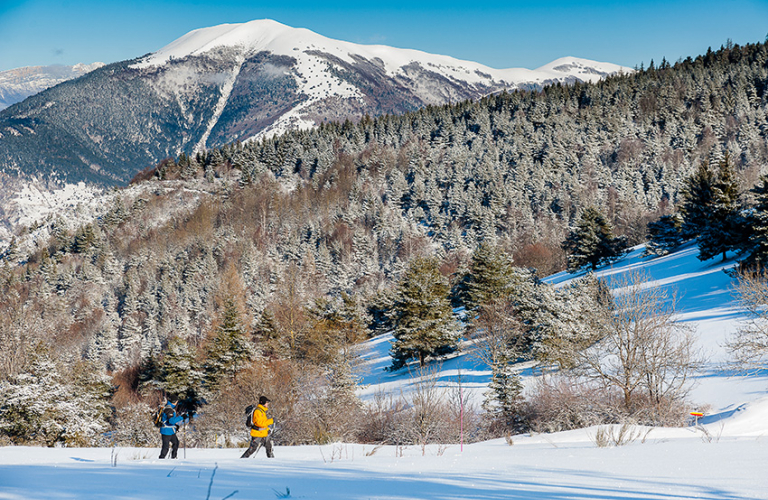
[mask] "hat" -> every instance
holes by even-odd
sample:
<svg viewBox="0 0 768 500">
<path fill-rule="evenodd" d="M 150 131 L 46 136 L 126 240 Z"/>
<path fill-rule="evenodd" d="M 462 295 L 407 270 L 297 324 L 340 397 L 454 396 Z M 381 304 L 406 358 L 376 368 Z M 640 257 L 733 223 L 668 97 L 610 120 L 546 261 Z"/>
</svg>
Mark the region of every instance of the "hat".
<svg viewBox="0 0 768 500">
<path fill-rule="evenodd" d="M 259 404 L 262 405 L 266 404 L 266 403 L 270 402 L 270 398 L 269 400 L 266 396 L 260 396 L 259 400 Z"/>
</svg>

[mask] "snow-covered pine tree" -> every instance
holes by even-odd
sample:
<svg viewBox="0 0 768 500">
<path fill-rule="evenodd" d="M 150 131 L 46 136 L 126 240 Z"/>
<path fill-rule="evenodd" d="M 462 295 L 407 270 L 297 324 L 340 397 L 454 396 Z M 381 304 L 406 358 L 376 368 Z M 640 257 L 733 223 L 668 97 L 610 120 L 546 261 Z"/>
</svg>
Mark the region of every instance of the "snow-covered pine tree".
<svg viewBox="0 0 768 500">
<path fill-rule="evenodd" d="M 445 355 L 458 349 L 459 330 L 448 298 L 449 288 L 447 279 L 440 274 L 438 259 L 419 257 L 413 260 L 398 285 L 393 310 L 394 335 L 395 340 L 390 351 L 393 361 L 391 368 L 395 370 L 405 366 L 409 359 L 418 359 L 420 366 L 425 366 L 427 357 Z"/>
<path fill-rule="evenodd" d="M 103 437 L 103 433 L 109 429 L 109 421 L 112 416 L 112 409 L 111 399 L 113 392 L 112 382 L 101 364 L 88 361 L 79 361 L 72 365 L 67 374 L 67 382 L 70 392 L 68 402 L 66 432 L 64 436 L 66 444 L 70 446 L 92 446 L 101 444 Z"/>
<path fill-rule="evenodd" d="M 708 211 L 712 202 L 714 185 L 716 180 L 715 175 L 708 162 L 701 162 L 698 167 L 684 182 L 680 191 L 682 201 L 679 210 L 683 218 L 683 224 L 681 229 L 683 237 L 687 239 L 695 239 L 700 235 L 709 215 Z"/>
<path fill-rule="evenodd" d="M 649 222 L 647 226 L 648 232 L 648 241 L 645 251 L 645 255 L 651 255 L 662 256 L 672 251 L 684 243 L 684 239 L 681 231 L 683 220 L 680 214 L 675 213 L 670 215 L 664 215 L 655 221 Z"/>
<path fill-rule="evenodd" d="M 511 256 L 498 246 L 484 242 L 473 252 L 470 264 L 470 277 L 467 286 L 467 306 L 472 309 L 481 305 L 509 295 L 516 281 Z"/>
<path fill-rule="evenodd" d="M 571 231 L 563 244 L 563 248 L 568 252 L 568 272 L 576 272 L 586 266 L 594 270 L 599 266 L 613 261 L 623 255 L 627 246 L 626 237 L 614 237 L 612 226 L 600 212 L 595 207 L 588 207 L 583 212 L 575 228 Z"/>
<path fill-rule="evenodd" d="M 523 422 L 521 407 L 524 402 L 523 393 L 523 385 L 520 377 L 507 359 L 501 359 L 491 367 L 491 379 L 486 392 L 482 406 L 492 421 L 492 425 L 501 425 L 504 430 L 517 431 L 522 430 Z"/>
<path fill-rule="evenodd" d="M 169 394 L 176 395 L 181 401 L 194 402 L 199 399 L 202 383 L 205 375 L 198 365 L 194 354 L 185 340 L 180 337 L 175 337 L 170 340 L 165 354 L 160 365 L 159 374 L 161 387 Z"/>
<path fill-rule="evenodd" d="M 468 335 L 474 340 L 473 345 L 475 355 L 485 363 L 492 371 L 489 387 L 484 396 L 483 407 L 494 431 L 508 431 L 519 427 L 521 422 L 520 413 L 522 398 L 522 384 L 516 370 L 513 365 L 527 356 L 527 327 L 521 319 L 516 306 L 516 302 L 509 294 L 484 302 L 478 306 L 468 327 Z"/>
<path fill-rule="evenodd" d="M 724 261 L 727 251 L 739 249 L 749 238 L 749 229 L 741 214 L 741 207 L 739 201 L 739 189 L 733 168 L 730 161 L 730 155 L 726 154 L 719 164 L 719 168 L 712 189 L 712 195 L 710 203 L 706 207 L 706 224 L 700 229 L 698 258 L 703 261 L 721 254 Z"/>
<path fill-rule="evenodd" d="M 216 391 L 224 380 L 234 378 L 238 372 L 246 366 L 255 356 L 255 350 L 251 341 L 247 337 L 242 322 L 242 314 L 234 297 L 229 296 L 224 299 L 220 323 L 216 329 L 209 345 L 204 368 L 205 372 L 205 388 L 209 391 Z"/>
<path fill-rule="evenodd" d="M 66 416 L 60 411 L 59 402 L 67 400 L 68 392 L 61 382 L 58 368 L 47 353 L 39 346 L 28 369 L 4 382 L 0 383 L 0 431 L 15 444 L 26 444 L 39 443 L 52 446 L 63 440 L 65 429 L 64 424 Z"/>
<path fill-rule="evenodd" d="M 38 346 L 28 369 L 4 382 L 0 382 L 0 432 L 8 437 L 16 444 L 44 444 L 51 447 L 59 443 L 79 446 L 96 444 L 99 435 L 108 429 L 107 419 L 110 415 L 109 398 L 112 392 L 107 377 L 94 364 L 82 363 L 76 364 L 71 371 L 71 377 L 64 376 L 46 348 Z"/>
<path fill-rule="evenodd" d="M 370 298 L 366 306 L 366 311 L 368 319 L 367 328 L 374 335 L 378 335 L 386 333 L 394 329 L 394 324 L 392 318 L 392 312 L 394 307 L 395 297 L 395 291 L 386 287 Z"/>
<path fill-rule="evenodd" d="M 562 370 L 575 368 L 578 353 L 607 334 L 605 327 L 605 317 L 612 312 L 612 300 L 606 286 L 591 274 L 572 282 L 568 286 L 555 289 L 548 285 L 543 285 L 540 291 L 540 307 L 534 312 L 532 322 L 535 326 L 532 330 L 534 338 L 533 357 L 542 363 L 555 365 Z"/>
<path fill-rule="evenodd" d="M 768 264 L 768 176 L 761 176 L 759 183 L 750 190 L 755 194 L 755 205 L 749 213 L 747 220 L 748 225 L 751 227 L 751 233 L 749 241 L 748 255 L 744 262 L 747 267 L 758 269 L 765 269 Z"/>
</svg>

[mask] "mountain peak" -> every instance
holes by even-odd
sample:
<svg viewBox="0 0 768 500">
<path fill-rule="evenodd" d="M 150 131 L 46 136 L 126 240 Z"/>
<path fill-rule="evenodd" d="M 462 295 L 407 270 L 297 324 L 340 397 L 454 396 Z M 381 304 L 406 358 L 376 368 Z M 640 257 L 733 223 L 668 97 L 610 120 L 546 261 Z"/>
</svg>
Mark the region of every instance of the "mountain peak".
<svg viewBox="0 0 768 500">
<path fill-rule="evenodd" d="M 494 69 L 479 63 L 416 50 L 377 45 L 363 45 L 324 37 L 307 29 L 290 27 L 267 18 L 238 24 L 224 24 L 192 31 L 153 53 L 138 60 L 112 64 L 107 71 L 98 70 L 78 83 L 52 88 L 0 115 L 0 136 L 14 136 L 13 142 L 0 143 L 0 168 L 16 171 L 60 171 L 65 164 L 74 172 L 70 180 L 96 179 L 108 183 L 128 181 L 137 172 L 165 157 L 195 152 L 237 141 L 244 142 L 276 135 L 292 129 L 306 129 L 330 121 L 358 120 L 364 116 L 405 113 L 427 106 L 477 99 L 506 90 L 535 89 L 557 82 L 593 81 L 626 68 L 574 58 L 562 58 L 536 70 L 522 68 Z M 59 139 L 67 156 L 37 147 L 42 136 Z"/>
<path fill-rule="evenodd" d="M 266 51 L 287 56 L 295 47 L 317 44 L 324 47 L 330 40 L 306 29 L 290 27 L 270 19 L 262 19 L 238 24 L 224 24 L 192 31 L 172 42 L 146 58 L 136 67 L 143 67 L 163 64 L 173 59 L 180 59 L 190 56 L 201 55 L 219 48 L 235 48 L 246 54 Z"/>
<path fill-rule="evenodd" d="M 327 38 L 304 28 L 294 28 L 270 19 L 263 19 L 237 24 L 224 24 L 192 31 L 150 55 L 134 67 L 160 66 L 170 61 L 192 56 L 199 56 L 220 48 L 232 48 L 239 52 L 242 58 L 264 51 L 274 54 L 293 57 L 312 52 L 322 52 L 354 65 L 359 57 L 383 64 L 389 76 L 398 73 L 402 67 L 415 63 L 450 78 L 455 77 L 475 83 L 492 81 L 513 87 L 522 82 L 527 83 L 544 84 L 562 79 L 564 75 L 590 81 L 622 71 L 631 72 L 632 68 L 625 68 L 615 64 L 598 62 L 572 57 L 563 57 L 535 70 L 520 68 L 496 69 L 471 61 L 461 60 L 445 55 L 430 54 L 419 50 L 398 48 L 380 45 L 365 45 Z"/>
<path fill-rule="evenodd" d="M 599 62 L 571 56 L 567 56 L 555 60 L 547 64 L 536 69 L 535 71 L 540 72 L 567 74 L 577 77 L 582 80 L 593 82 L 609 75 L 620 73 L 630 73 L 635 70 L 612 63 Z"/>
</svg>

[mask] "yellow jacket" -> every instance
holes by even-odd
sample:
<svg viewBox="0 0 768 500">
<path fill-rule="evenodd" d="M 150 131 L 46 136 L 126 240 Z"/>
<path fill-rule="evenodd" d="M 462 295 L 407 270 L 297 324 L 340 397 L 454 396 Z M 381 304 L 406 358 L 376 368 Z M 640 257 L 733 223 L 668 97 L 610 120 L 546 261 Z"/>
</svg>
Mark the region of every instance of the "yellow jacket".
<svg viewBox="0 0 768 500">
<path fill-rule="evenodd" d="M 254 411 L 252 416 L 253 426 L 254 428 L 251 429 L 250 434 L 253 437 L 266 437 L 269 432 L 268 426 L 273 423 L 273 418 L 267 418 L 266 411 L 267 413 L 267 408 L 262 405 L 258 405 Z"/>
</svg>

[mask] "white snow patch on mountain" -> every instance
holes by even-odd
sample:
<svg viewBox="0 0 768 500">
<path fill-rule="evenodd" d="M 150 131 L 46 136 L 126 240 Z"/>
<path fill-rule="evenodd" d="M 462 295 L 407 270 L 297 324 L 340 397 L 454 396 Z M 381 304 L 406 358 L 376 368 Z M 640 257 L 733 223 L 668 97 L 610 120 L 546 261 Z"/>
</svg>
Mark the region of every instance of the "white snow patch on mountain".
<svg viewBox="0 0 768 500">
<path fill-rule="evenodd" d="M 197 152 L 204 150 L 209 136 L 226 106 L 238 75 L 245 59 L 241 53 L 236 59 L 235 70 L 228 74 L 223 75 L 224 82 L 221 88 L 221 94 L 214 110 L 213 115 L 209 121 L 208 125 L 205 132 L 200 139 L 194 150 Z"/>
<path fill-rule="evenodd" d="M 549 63 L 536 69 L 534 72 L 551 75 L 552 79 L 566 75 L 576 77 L 583 81 L 594 82 L 598 81 L 606 76 L 619 73 L 630 73 L 634 71 L 633 69 L 610 63 L 593 61 L 574 57 L 563 57 Z"/>
<path fill-rule="evenodd" d="M 256 140 L 294 129 L 306 129 L 316 126 L 322 120 L 317 113 L 327 113 L 329 109 L 338 109 L 339 117 L 365 109 L 371 104 L 370 90 L 344 77 L 353 67 L 367 77 L 375 73 L 374 78 L 394 80 L 380 84 L 393 86 L 418 105 L 439 105 L 469 98 L 478 98 L 491 93 L 523 87 L 541 86 L 557 82 L 596 81 L 609 75 L 633 70 L 613 64 L 596 62 L 572 57 L 561 58 L 536 70 L 520 68 L 496 69 L 477 63 L 411 49 L 403 49 L 379 45 L 363 45 L 328 38 L 306 29 L 290 27 L 272 20 L 264 19 L 238 24 L 226 24 L 194 30 L 134 64 L 137 69 L 162 67 L 167 73 L 162 84 L 164 93 L 178 95 L 190 80 L 209 78 L 213 76 L 180 69 L 178 62 L 190 57 L 208 56 L 212 59 L 228 63 L 234 60 L 240 64 L 258 54 L 267 53 L 272 56 L 289 57 L 295 62 L 288 67 L 274 67 L 275 75 L 290 75 L 296 85 L 296 92 L 301 98 L 288 109 L 281 110 L 265 128 L 249 137 L 240 137 L 244 141 Z M 240 71 L 238 66 L 214 75 L 222 94 L 205 136 L 197 142 L 197 150 L 206 148 L 209 134 L 215 127 Z"/>
<path fill-rule="evenodd" d="M 349 63 L 355 63 L 354 55 L 382 64 L 389 75 L 402 74 L 404 66 L 417 62 L 424 68 L 442 75 L 447 78 L 472 83 L 503 82 L 513 86 L 520 83 L 542 83 L 572 75 L 583 80 L 594 81 L 602 76 L 619 72 L 632 73 L 632 69 L 608 63 L 601 63 L 570 57 L 559 59 L 536 70 L 522 68 L 496 69 L 474 62 L 461 60 L 449 56 L 432 54 L 412 49 L 403 49 L 380 45 L 364 45 L 330 39 L 303 28 L 293 28 L 274 21 L 265 19 L 239 24 L 226 24 L 192 31 L 134 65 L 139 68 L 162 65 L 173 59 L 178 59 L 193 55 L 200 55 L 222 47 L 233 48 L 249 55 L 264 51 L 297 58 L 302 73 L 310 73 L 313 65 L 300 55 L 318 51 L 329 54 Z M 327 81 L 322 79 L 306 83 L 311 85 Z"/>
</svg>

